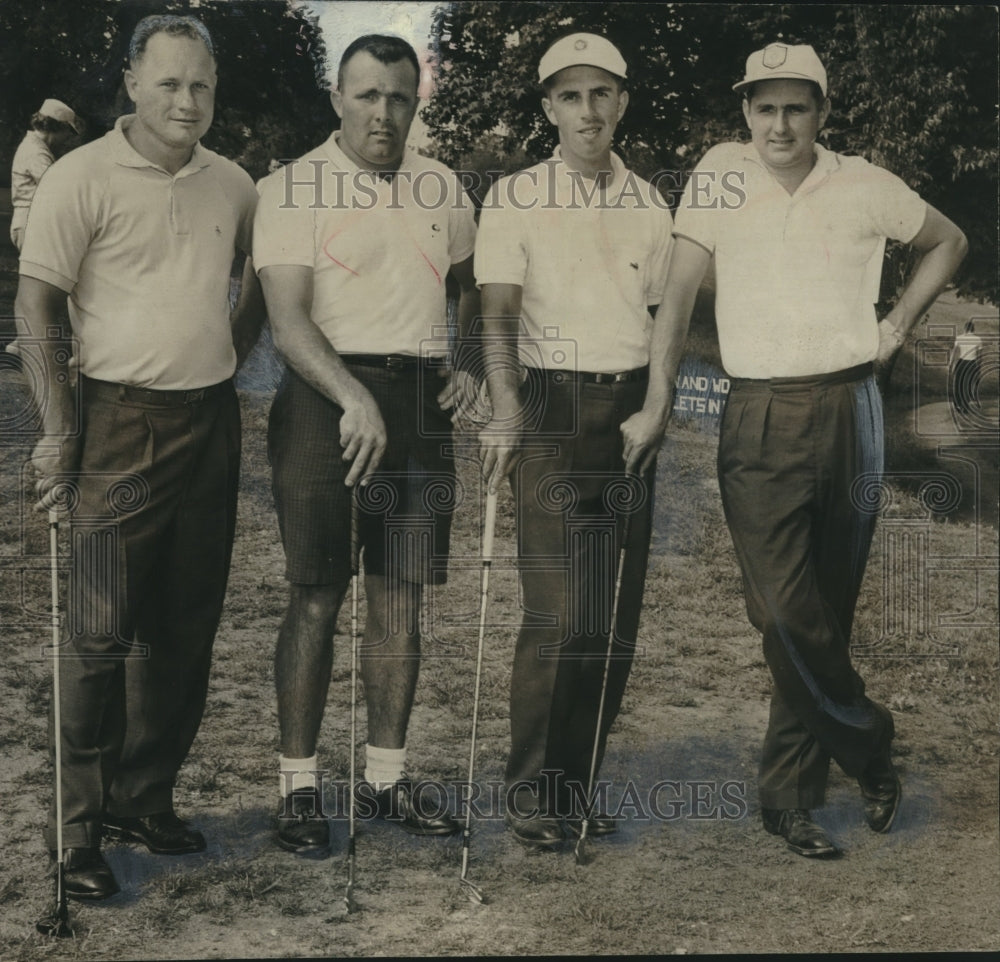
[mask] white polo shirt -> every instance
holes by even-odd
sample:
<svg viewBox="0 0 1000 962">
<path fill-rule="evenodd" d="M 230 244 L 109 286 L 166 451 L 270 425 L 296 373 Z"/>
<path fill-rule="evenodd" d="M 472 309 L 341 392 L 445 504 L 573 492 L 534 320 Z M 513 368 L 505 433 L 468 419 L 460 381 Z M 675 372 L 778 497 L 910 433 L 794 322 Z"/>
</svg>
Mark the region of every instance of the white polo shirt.
<svg viewBox="0 0 1000 962">
<path fill-rule="evenodd" d="M 447 352 L 445 279 L 451 267 L 472 255 L 475 242 L 474 206 L 449 167 L 407 149 L 398 170 L 389 180 L 360 169 L 340 150 L 336 131 L 324 144 L 261 181 L 254 240 L 254 265 L 258 271 L 269 266 L 300 266 L 313 268 L 314 285 L 311 318 L 338 352 L 441 356 Z"/>
<path fill-rule="evenodd" d="M 52 284 L 68 294 L 71 324 L 80 344 L 80 372 L 92 378 L 164 390 L 194 389 L 221 382 L 233 375 L 236 363 L 229 318 L 230 273 L 236 248 L 249 252 L 256 195 L 252 178 L 236 164 L 197 144 L 189 163 L 173 176 L 132 149 L 123 132 L 135 118 L 126 115 L 102 138 L 69 153 L 47 170 L 33 201 L 20 262 L 20 273 Z"/>
<path fill-rule="evenodd" d="M 665 200 L 651 184 L 627 170 L 618 155 L 612 154 L 613 178 L 603 195 L 595 192 L 593 183 L 567 167 L 557 151 L 552 159 L 497 181 L 482 208 L 475 260 L 477 284 L 510 284 L 522 287 L 521 321 L 524 327 L 520 345 L 522 359 L 528 366 L 607 373 L 634 369 L 648 364 L 651 321 L 647 306 L 661 302 L 671 241 L 672 219 Z"/>
<path fill-rule="evenodd" d="M 874 360 L 879 338 L 875 313 L 885 238 L 910 242 L 923 226 L 927 205 L 897 176 L 858 157 L 839 155 L 815 144 L 816 166 L 791 196 L 766 169 L 753 143 L 725 143 L 709 150 L 693 173 L 676 214 L 675 236 L 690 239 L 716 256 L 716 316 L 722 360 L 727 373 L 735 377 L 762 378 L 830 373 Z"/>
</svg>

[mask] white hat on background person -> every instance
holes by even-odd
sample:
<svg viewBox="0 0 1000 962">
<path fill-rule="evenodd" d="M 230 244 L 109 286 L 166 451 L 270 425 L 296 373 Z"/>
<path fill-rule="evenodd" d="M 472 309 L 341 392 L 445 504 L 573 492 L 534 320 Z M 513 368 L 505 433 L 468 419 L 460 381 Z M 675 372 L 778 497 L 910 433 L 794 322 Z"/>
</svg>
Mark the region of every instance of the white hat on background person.
<svg viewBox="0 0 1000 962">
<path fill-rule="evenodd" d="M 37 114 L 68 124 L 79 134 L 82 134 L 82 125 L 74 111 L 63 102 L 53 98 L 45 99 Z"/>
</svg>

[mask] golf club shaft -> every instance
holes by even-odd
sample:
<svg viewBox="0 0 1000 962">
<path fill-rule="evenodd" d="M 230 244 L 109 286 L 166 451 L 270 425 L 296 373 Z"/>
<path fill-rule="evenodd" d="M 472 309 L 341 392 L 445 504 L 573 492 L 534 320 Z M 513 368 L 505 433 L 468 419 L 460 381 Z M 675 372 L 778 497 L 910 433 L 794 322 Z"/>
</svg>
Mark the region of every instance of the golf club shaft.
<svg viewBox="0 0 1000 962">
<path fill-rule="evenodd" d="M 480 613 L 474 688 L 466 803 L 465 821 L 463 841 L 461 879 L 465 880 L 467 874 L 471 831 L 471 799 L 473 783 L 483 656 L 490 573 L 492 563 L 497 505 L 497 494 L 489 491 L 486 496 L 482 556 L 480 603 Z"/>
<path fill-rule="evenodd" d="M 350 722 L 349 767 L 350 792 L 349 809 L 348 877 L 346 900 L 349 908 L 355 878 L 355 799 L 356 775 L 357 696 L 358 655 L 359 641 L 359 621 L 358 616 L 359 598 L 360 545 L 358 528 L 359 522 L 359 510 L 357 492 L 352 489 L 351 498 L 350 539 L 351 561 L 351 699 Z"/>
<path fill-rule="evenodd" d="M 583 814 L 580 838 L 577 845 L 577 853 L 587 837 L 589 825 L 594 780 L 596 773 L 597 760 L 610 665 L 612 655 L 618 614 L 627 544 L 630 532 L 631 514 L 626 514 L 623 526 L 622 537 L 618 554 L 617 567 L 613 595 L 610 627 L 604 663 L 603 673 L 587 792 L 587 809 Z"/>
<path fill-rule="evenodd" d="M 52 651 L 53 669 L 53 704 L 55 783 L 56 840 L 58 854 L 57 877 L 57 904 L 61 913 L 65 910 L 64 858 L 63 829 L 61 693 L 59 649 L 60 637 L 60 619 L 58 573 L 58 537 L 59 519 L 57 511 L 49 510 L 49 516 Z"/>
</svg>

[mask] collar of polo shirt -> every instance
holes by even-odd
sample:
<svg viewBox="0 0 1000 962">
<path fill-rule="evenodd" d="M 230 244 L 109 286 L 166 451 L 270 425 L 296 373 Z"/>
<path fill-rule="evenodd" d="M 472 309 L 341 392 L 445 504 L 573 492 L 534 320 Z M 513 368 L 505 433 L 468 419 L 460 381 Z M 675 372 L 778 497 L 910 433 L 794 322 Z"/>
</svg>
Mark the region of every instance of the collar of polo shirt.
<svg viewBox="0 0 1000 962">
<path fill-rule="evenodd" d="M 123 166 L 138 168 L 150 167 L 159 170 L 164 168 L 146 158 L 133 147 L 126 137 L 126 132 L 136 119 L 134 113 L 118 117 L 112 132 L 111 149 L 115 162 Z M 182 177 L 211 165 L 209 154 L 198 141 L 194 146 L 191 157 L 186 165 L 173 176 Z"/>
<path fill-rule="evenodd" d="M 793 194 L 789 195 L 790 199 L 812 189 L 840 167 L 840 161 L 836 153 L 824 147 L 818 143 L 813 144 L 816 161 L 811 171 Z M 762 168 L 764 172 L 773 177 L 756 147 L 749 140 L 745 145 L 744 159 Z"/>
<path fill-rule="evenodd" d="M 570 199 L 574 196 L 582 199 L 590 195 L 594 187 L 593 179 L 571 169 L 562 158 L 560 148 L 557 144 L 551 159 L 554 163 L 553 169 L 560 198 L 564 200 L 564 194 L 568 194 Z M 610 154 L 612 178 L 606 188 L 605 199 L 611 203 L 622 193 L 627 177 L 627 169 L 619 156 L 613 150 Z"/>
</svg>

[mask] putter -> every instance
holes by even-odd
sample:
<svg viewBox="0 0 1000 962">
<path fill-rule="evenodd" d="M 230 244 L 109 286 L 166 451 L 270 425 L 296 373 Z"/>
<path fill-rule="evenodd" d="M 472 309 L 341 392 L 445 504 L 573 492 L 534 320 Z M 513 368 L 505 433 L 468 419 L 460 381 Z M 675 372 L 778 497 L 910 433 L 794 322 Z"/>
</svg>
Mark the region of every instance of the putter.
<svg viewBox="0 0 1000 962">
<path fill-rule="evenodd" d="M 351 558 L 351 689 L 349 779 L 350 783 L 349 824 L 347 861 L 348 878 L 343 900 L 348 914 L 356 912 L 359 908 L 354 899 L 356 859 L 355 808 L 356 772 L 357 690 L 359 635 L 358 620 L 360 553 L 359 530 L 359 507 L 356 486 L 351 494 L 350 544 Z"/>
<path fill-rule="evenodd" d="M 586 844 L 588 835 L 589 823 L 594 803 L 592 798 L 600 736 L 611 659 L 620 598 L 626 548 L 630 530 L 631 514 L 626 512 L 618 557 L 616 576 L 613 594 L 611 621 L 604 663 L 603 675 L 588 783 L 587 796 L 587 806 L 583 814 L 580 835 L 574 849 L 575 862 L 579 865 L 588 865 L 592 860 Z"/>
<path fill-rule="evenodd" d="M 484 642 L 490 571 L 492 563 L 497 501 L 497 494 L 489 491 L 486 496 L 482 556 L 480 606 L 480 614 L 474 689 L 468 777 L 467 785 L 465 821 L 463 832 L 461 872 L 459 882 L 469 900 L 478 904 L 483 904 L 487 901 L 480 888 L 468 879 L 471 833 L 471 800 L 474 769 Z"/>
<path fill-rule="evenodd" d="M 61 695 L 59 659 L 60 621 L 57 556 L 59 519 L 57 511 L 49 510 L 50 571 L 51 583 L 51 614 L 53 665 L 53 687 L 52 694 L 54 709 L 55 757 L 55 792 L 56 826 L 58 857 L 56 879 L 56 900 L 53 912 L 36 922 L 36 928 L 41 934 L 59 938 L 74 937 L 74 932 L 69 924 L 67 900 L 65 885 L 65 868 L 63 838 L 63 823 L 61 725 Z"/>
</svg>

